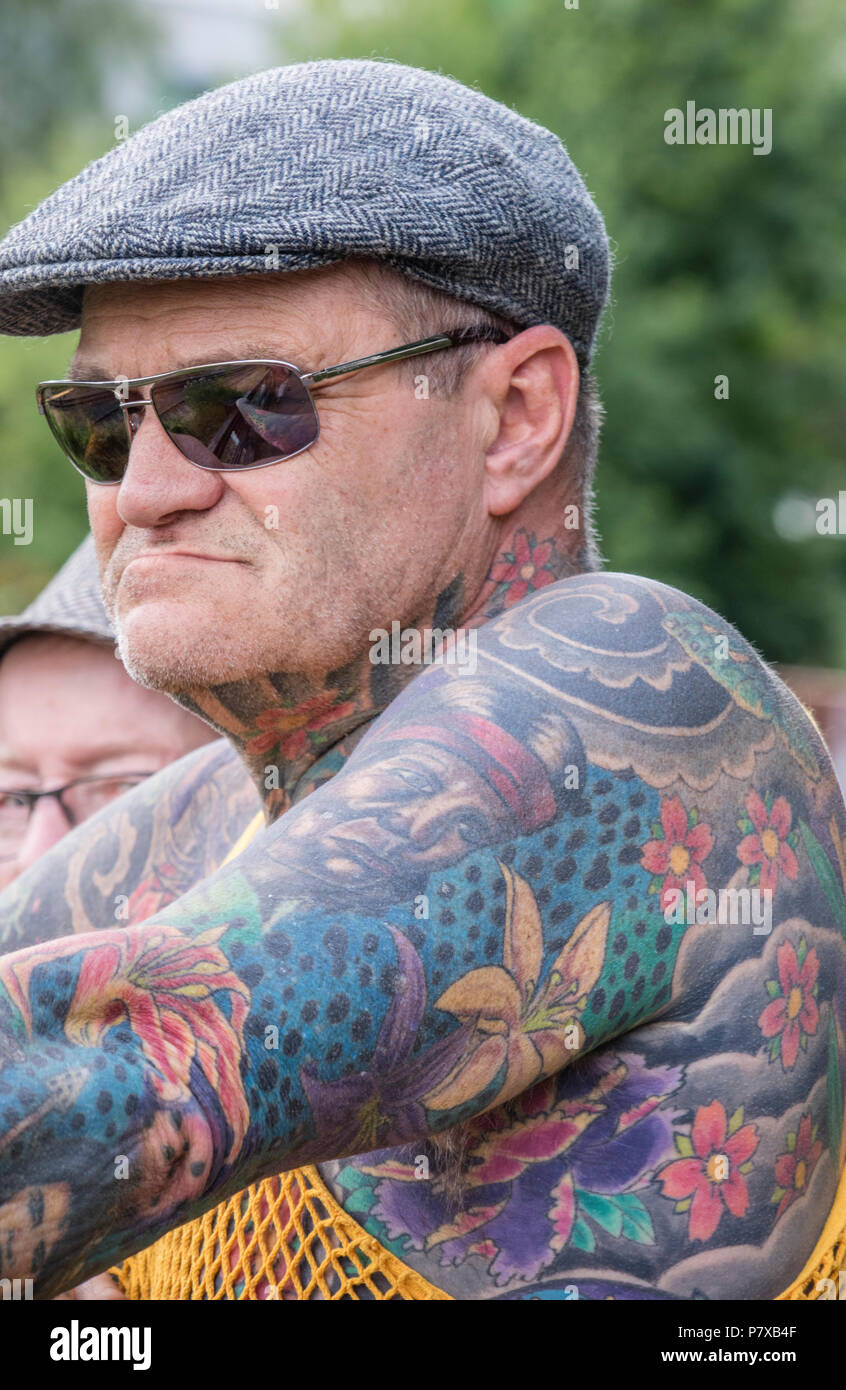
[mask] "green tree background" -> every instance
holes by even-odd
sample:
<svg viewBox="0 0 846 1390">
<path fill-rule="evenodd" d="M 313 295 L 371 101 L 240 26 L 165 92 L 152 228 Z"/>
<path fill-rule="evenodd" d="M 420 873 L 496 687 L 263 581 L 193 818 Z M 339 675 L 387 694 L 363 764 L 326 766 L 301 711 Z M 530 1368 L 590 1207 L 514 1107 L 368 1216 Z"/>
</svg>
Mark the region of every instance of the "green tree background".
<svg viewBox="0 0 846 1390">
<path fill-rule="evenodd" d="M 451 73 L 553 129 L 564 140 L 603 212 L 616 255 L 612 299 L 601 333 L 596 368 L 607 413 L 597 486 L 603 553 L 609 567 L 653 575 L 698 596 L 736 623 L 770 660 L 846 665 L 846 538 L 817 535 L 813 503 L 845 489 L 844 312 L 846 305 L 846 29 L 839 0 L 709 0 L 684 7 L 661 0 L 541 0 L 313 0 L 293 14 L 280 8 L 266 64 L 319 57 L 379 56 Z M 32 596 L 83 533 L 86 523 L 81 483 L 55 449 L 34 408 L 33 383 L 64 370 L 75 336 L 44 340 L 0 339 L 0 490 L 4 496 L 32 495 L 36 505 L 35 542 L 25 549 L 0 536 L 0 607 L 11 612 Z M 67 176 L 114 143 L 113 123 L 89 53 L 93 76 L 30 116 L 17 110 L 13 149 L 0 160 L 0 215 L 7 226 Z M 667 146 L 663 113 L 690 100 L 702 107 L 771 108 L 774 149 L 764 158 L 747 146 Z M 29 48 L 24 64 L 40 64 L 38 88 L 55 91 L 45 73 L 66 63 L 53 36 Z M 40 1 L 11 25 L 45 23 L 56 7 Z M 139 19 L 152 74 L 158 39 Z M 166 103 L 169 94 L 157 76 L 149 114 Z M 61 9 L 97 11 L 93 0 L 63 0 Z M 715 398 L 715 377 L 728 376 L 729 399 Z M 94 37 L 95 58 L 102 60 L 108 40 Z"/>
</svg>

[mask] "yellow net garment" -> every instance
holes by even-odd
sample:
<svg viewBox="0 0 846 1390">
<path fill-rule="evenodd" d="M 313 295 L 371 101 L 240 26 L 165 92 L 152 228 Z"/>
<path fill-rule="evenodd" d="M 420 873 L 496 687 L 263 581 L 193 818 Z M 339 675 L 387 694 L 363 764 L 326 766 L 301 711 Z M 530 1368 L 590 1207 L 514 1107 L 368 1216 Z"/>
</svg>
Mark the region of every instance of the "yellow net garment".
<svg viewBox="0 0 846 1390">
<path fill-rule="evenodd" d="M 337 1203 L 315 1167 L 306 1167 L 257 1183 L 195 1220 L 172 1231 L 113 1270 L 126 1297 L 136 1300 L 364 1300 L 451 1301 L 451 1296 L 430 1283 L 371 1236 Z M 802 1300 L 837 1297 L 838 1272 L 846 1265 L 846 1174 L 843 1170 L 836 1199 L 819 1241 L 797 1279 L 777 1299 Z M 260 812 L 224 861 L 228 862 L 243 850 L 265 822 Z"/>
<path fill-rule="evenodd" d="M 283 1300 L 447 1300 L 451 1297 L 431 1284 L 387 1250 L 337 1204 L 315 1168 L 306 1167 L 256 1184 L 194 1221 L 166 1234 L 157 1243 L 125 1261 L 117 1273 L 124 1294 L 135 1300 L 254 1300 L 272 1298 Z"/>
</svg>

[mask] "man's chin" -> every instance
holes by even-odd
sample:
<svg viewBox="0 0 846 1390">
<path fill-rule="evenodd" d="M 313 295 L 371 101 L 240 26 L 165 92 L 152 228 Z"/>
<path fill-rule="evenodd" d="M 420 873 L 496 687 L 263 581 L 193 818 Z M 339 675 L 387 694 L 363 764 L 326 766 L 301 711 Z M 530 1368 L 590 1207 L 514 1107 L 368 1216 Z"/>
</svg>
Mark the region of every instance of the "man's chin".
<svg viewBox="0 0 846 1390">
<path fill-rule="evenodd" d="M 245 663 L 229 642 L 221 642 L 221 633 L 227 629 L 219 616 L 213 630 L 209 628 L 208 613 L 195 612 L 189 605 L 169 604 L 145 604 L 134 608 L 118 620 L 118 654 L 131 677 L 142 686 L 174 696 L 194 690 L 244 678 Z"/>
</svg>

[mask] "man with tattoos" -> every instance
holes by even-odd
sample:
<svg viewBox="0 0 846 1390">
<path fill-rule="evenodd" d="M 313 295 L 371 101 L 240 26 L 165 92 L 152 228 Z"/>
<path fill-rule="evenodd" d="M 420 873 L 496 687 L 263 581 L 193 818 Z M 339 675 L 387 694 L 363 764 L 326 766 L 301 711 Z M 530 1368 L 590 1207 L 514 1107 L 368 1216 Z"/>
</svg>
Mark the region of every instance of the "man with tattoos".
<svg viewBox="0 0 846 1390">
<path fill-rule="evenodd" d="M 588 364 L 607 285 L 608 247 L 600 217 L 556 137 L 450 79 L 378 62 L 319 62 L 258 75 L 166 115 L 58 192 L 0 245 L 0 326 L 16 334 L 82 326 L 68 381 L 43 384 L 39 402 L 60 444 L 85 479 L 105 598 L 128 670 L 225 734 L 233 754 L 205 749 L 158 775 L 72 834 L 0 899 L 0 1116 L 0 1274 L 33 1275 L 44 1298 L 141 1251 L 171 1250 L 166 1233 L 216 1207 L 242 1232 L 194 1297 L 626 1298 L 776 1298 L 823 1261 L 841 1175 L 846 979 L 846 814 L 826 750 L 804 711 L 735 630 L 692 598 L 645 578 L 599 572 L 589 521 L 597 413 Z M 369 644 L 397 620 L 404 630 L 474 631 L 477 669 L 374 665 Z M 327 1276 L 305 1273 L 309 1222 L 262 1251 L 249 1226 L 299 1203 L 308 1184 L 347 1243 Z M 264 823 L 252 826 L 243 767 L 263 796 Z M 376 1275 L 363 1274 L 349 1250 L 366 1251 Z M 134 909 L 116 928 L 116 894 Z"/>
</svg>

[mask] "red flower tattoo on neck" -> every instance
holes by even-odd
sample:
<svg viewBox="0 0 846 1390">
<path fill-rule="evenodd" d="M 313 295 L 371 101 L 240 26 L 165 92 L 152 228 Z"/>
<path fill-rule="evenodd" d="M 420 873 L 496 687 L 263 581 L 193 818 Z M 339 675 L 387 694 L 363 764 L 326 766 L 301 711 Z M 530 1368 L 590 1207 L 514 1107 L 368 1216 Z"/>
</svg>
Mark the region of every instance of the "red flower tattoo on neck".
<svg viewBox="0 0 846 1390">
<path fill-rule="evenodd" d="M 499 585 L 491 597 L 489 605 L 495 605 L 495 611 L 499 611 L 520 601 L 529 593 L 551 584 L 560 578 L 561 561 L 553 538 L 538 543 L 535 533 L 519 529 L 513 538 L 513 550 L 503 552 L 502 558 L 493 564 L 486 579 Z"/>
</svg>

